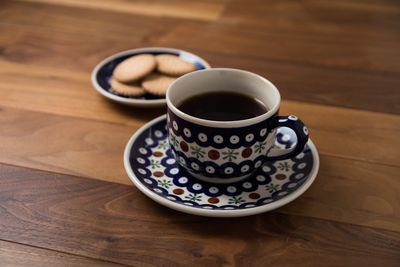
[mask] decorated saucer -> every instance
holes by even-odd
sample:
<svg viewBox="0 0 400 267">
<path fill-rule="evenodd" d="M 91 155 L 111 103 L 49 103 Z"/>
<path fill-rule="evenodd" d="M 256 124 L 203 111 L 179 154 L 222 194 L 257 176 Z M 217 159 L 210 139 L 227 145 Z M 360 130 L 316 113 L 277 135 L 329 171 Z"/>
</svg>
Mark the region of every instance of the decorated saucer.
<svg viewBox="0 0 400 267">
<path fill-rule="evenodd" d="M 110 84 L 113 72 L 116 66 L 124 60 L 132 56 L 142 54 L 152 54 L 156 55 L 163 54 L 168 54 L 175 55 L 186 61 L 193 63 L 198 71 L 199 70 L 209 68 L 211 66 L 203 59 L 198 56 L 183 50 L 170 48 L 158 47 L 150 47 L 146 48 L 142 48 L 124 51 L 113 55 L 100 62 L 93 70 L 91 78 L 92 84 L 96 91 L 105 97 L 115 102 L 126 105 L 141 107 L 157 107 L 166 105 L 166 101 L 165 97 L 160 97 L 148 94 L 138 97 L 128 97 L 120 95 L 113 91 Z"/>
<path fill-rule="evenodd" d="M 125 149 L 124 158 L 124 166 L 129 177 L 139 190 L 158 203 L 181 212 L 203 216 L 218 217 L 236 217 L 252 215 L 272 210 L 282 206 L 294 200 L 306 191 L 311 185 L 315 179 L 319 168 L 319 158 L 317 150 L 313 142 L 309 140 L 303 151 L 295 157 L 285 160 L 268 162 L 261 166 L 251 177 L 239 182 L 228 184 L 214 184 L 201 181 L 193 177 L 182 168 L 178 166 L 168 142 L 166 126 L 166 116 L 163 115 L 147 123 L 132 136 Z M 278 128 L 277 139 L 273 149 L 291 149 L 296 142 L 296 136 L 289 128 Z"/>
</svg>

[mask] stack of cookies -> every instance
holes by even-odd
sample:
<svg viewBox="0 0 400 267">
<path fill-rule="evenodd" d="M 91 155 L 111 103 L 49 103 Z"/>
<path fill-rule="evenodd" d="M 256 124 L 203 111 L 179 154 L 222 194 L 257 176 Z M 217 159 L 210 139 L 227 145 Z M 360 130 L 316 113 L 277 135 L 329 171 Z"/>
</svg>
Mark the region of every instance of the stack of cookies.
<svg viewBox="0 0 400 267">
<path fill-rule="evenodd" d="M 180 76 L 195 70 L 195 65 L 180 58 L 178 56 L 167 54 L 154 55 L 150 54 L 140 54 L 126 59 L 116 66 L 113 72 L 113 76 L 110 82 L 113 91 L 118 95 L 130 97 L 139 97 L 148 93 L 155 96 L 161 97 L 165 96 L 167 89 L 172 82 Z"/>
</svg>

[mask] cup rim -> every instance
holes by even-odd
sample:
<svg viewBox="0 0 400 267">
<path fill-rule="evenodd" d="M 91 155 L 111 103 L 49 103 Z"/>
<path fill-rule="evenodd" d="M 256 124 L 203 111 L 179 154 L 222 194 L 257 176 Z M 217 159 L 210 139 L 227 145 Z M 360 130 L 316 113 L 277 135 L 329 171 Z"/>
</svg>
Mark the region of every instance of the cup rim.
<svg viewBox="0 0 400 267">
<path fill-rule="evenodd" d="M 281 97 L 279 91 L 274 84 L 265 78 L 259 75 L 249 71 L 239 69 L 229 68 L 210 68 L 196 71 L 184 75 L 175 80 L 168 88 L 166 95 L 166 99 L 168 108 L 175 114 L 179 117 L 188 121 L 201 125 L 205 126 L 222 128 L 241 127 L 250 125 L 258 123 L 271 117 L 278 112 L 281 100 Z M 214 71 L 235 72 L 240 73 L 244 73 L 254 78 L 259 79 L 266 83 L 275 93 L 277 96 L 277 100 L 275 105 L 266 112 L 262 114 L 252 118 L 243 120 L 225 121 L 220 121 L 203 119 L 195 117 L 184 112 L 178 109 L 172 102 L 170 98 L 171 91 L 178 82 L 185 79 L 190 79 L 192 76 L 201 74 L 203 72 L 216 72 Z"/>
</svg>

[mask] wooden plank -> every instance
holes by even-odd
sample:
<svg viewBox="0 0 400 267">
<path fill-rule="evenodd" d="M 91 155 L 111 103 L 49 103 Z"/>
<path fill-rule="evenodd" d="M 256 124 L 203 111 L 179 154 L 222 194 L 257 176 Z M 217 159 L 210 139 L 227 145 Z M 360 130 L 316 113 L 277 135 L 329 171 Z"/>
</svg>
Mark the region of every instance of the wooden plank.
<svg viewBox="0 0 400 267">
<path fill-rule="evenodd" d="M 400 79 L 382 76 L 376 76 L 364 74 L 351 74 L 342 70 L 330 71 L 312 68 L 298 72 L 299 68 L 286 64 L 264 63 L 257 60 L 243 60 L 239 57 L 225 58 L 226 65 L 221 62 L 225 59 L 220 55 L 210 54 L 213 59 L 214 66 L 226 66 L 250 70 L 266 77 L 276 84 L 280 90 L 284 100 L 297 100 L 314 103 L 325 103 L 338 106 L 353 107 L 364 109 L 379 110 L 392 113 L 400 113 L 400 105 L 398 99 L 399 90 L 393 91 L 400 84 Z M 68 111 L 71 116 L 84 110 L 76 110 L 74 102 L 92 102 L 87 108 L 93 111 L 84 109 L 86 114 L 90 113 L 94 116 L 99 116 L 100 105 L 109 109 L 110 105 L 95 93 L 90 82 L 90 70 L 70 70 L 59 67 L 56 73 L 52 71 L 55 66 L 44 66 L 39 62 L 34 64 L 28 63 L 13 63 L 11 58 L 6 61 L 0 61 L 0 76 L 3 82 L 0 89 L 3 94 L 24 95 L 26 97 L 13 97 L 7 100 L 8 105 L 35 107 L 35 109 L 48 110 L 48 105 L 53 106 L 63 98 L 65 105 L 74 105 L 73 111 Z M 35 90 L 44 92 L 55 101 L 44 101 L 36 95 Z M 65 91 L 75 95 L 67 102 L 62 96 Z M 304 79 L 303 73 L 310 77 L 319 76 L 321 80 Z M 359 94 L 359 90 L 366 91 L 366 94 Z M 27 102 L 27 90 L 31 96 Z M 36 101 L 40 101 L 42 105 L 35 105 Z M 387 87 L 380 88 L 379 84 L 383 84 Z M 1 102 L 6 103 L 5 98 L 1 98 Z M 82 95 L 89 98 L 82 100 Z M 207 54 L 200 51 L 201 56 Z M 346 81 L 352 80 L 354 84 Z M 56 86 L 56 92 L 52 86 Z M 32 86 L 37 84 L 42 86 Z M 379 87 L 379 92 L 375 89 Z"/>
<path fill-rule="evenodd" d="M 53 67 L 45 67 L 11 63 L 0 61 L 0 78 L 2 81 L 0 84 L 0 91 L 2 95 L 0 99 L 0 105 L 55 114 L 123 124 L 137 126 L 142 124 L 153 118 L 166 113 L 166 107 L 162 107 L 154 109 L 143 109 L 124 106 L 116 104 L 104 98 L 93 89 L 89 78 L 89 74 L 78 71 L 72 71 L 64 69 L 59 69 L 55 73 Z"/>
<path fill-rule="evenodd" d="M 399 168 L 375 164 L 369 164 L 359 161 L 336 158 L 322 155 L 320 159 L 321 163 L 320 170 L 316 180 L 309 190 L 299 199 L 279 211 L 290 214 L 325 219 L 354 224 L 385 229 L 400 232 L 400 191 Z"/>
<path fill-rule="evenodd" d="M 30 27 L 7 25 L 0 24 L 0 35 L 7 36 L 0 39 L 2 48 L 0 58 L 3 61 L 16 62 L 24 64 L 28 64 L 32 63 L 41 66 L 53 68 L 80 71 L 87 74 L 87 79 L 90 80 L 90 73 L 99 62 L 105 58 L 120 51 L 137 48 L 150 45 L 143 41 L 153 35 L 156 27 L 147 28 L 144 25 L 144 30 L 135 32 L 135 35 L 128 35 L 125 32 L 125 37 L 105 36 L 92 34 L 87 34 L 83 32 L 69 33 L 61 31 L 48 31 L 48 34 L 44 34 L 42 29 L 34 27 Z M 7 39 L 8 35 L 11 40 Z"/>
<path fill-rule="evenodd" d="M 400 91 L 397 90 L 400 80 L 398 76 L 389 76 L 376 73 L 364 73 L 351 71 L 339 68 L 323 68 L 314 66 L 288 63 L 288 62 L 264 60 L 262 61 L 257 58 L 244 57 L 239 54 L 231 55 L 223 55 L 217 52 L 210 53 L 206 51 L 198 50 L 197 52 L 208 58 L 212 59 L 211 64 L 215 67 L 232 67 L 252 71 L 265 77 L 274 83 L 280 91 L 283 99 L 325 105 L 330 105 L 344 107 L 354 109 L 361 109 L 365 110 L 398 114 L 400 113 Z M 167 42 L 163 45 L 174 45 Z M 186 49 L 193 50 L 189 47 L 185 47 Z"/>
<path fill-rule="evenodd" d="M 281 108 L 281 114 L 295 114 L 302 118 L 311 130 L 310 136 L 315 142 L 319 150 L 322 154 L 364 161 L 368 162 L 394 166 L 400 166 L 400 144 L 397 139 L 400 132 L 400 116 L 371 112 L 324 106 L 288 101 L 283 101 Z"/>
<path fill-rule="evenodd" d="M 65 173 L 122 183 L 130 184 L 124 170 L 122 157 L 124 148 L 132 134 L 137 130 L 139 122 L 134 126 L 126 126 L 110 123 L 105 123 L 88 120 L 82 120 L 58 116 L 50 116 L 46 114 L 16 110 L 2 109 L 0 113 L 0 162 Z"/>
<path fill-rule="evenodd" d="M 326 1 L 299 3 L 295 1 L 261 6 L 249 4 L 253 8 L 235 6 L 217 23 L 202 23 L 171 18 L 136 16 L 121 13 L 50 5 L 5 2 L 0 11 L 0 74 L 5 81 L 0 90 L 0 161 L 69 174 L 128 183 L 122 167 L 121 153 L 129 136 L 152 115 L 110 105 L 94 94 L 86 77 L 96 62 L 113 51 L 151 44 L 179 46 L 203 55 L 215 66 L 241 66 L 270 77 L 281 89 L 285 99 L 395 113 L 400 112 L 398 84 L 398 5 L 340 1 L 332 4 Z M 313 187 L 300 199 L 275 213 L 234 220 L 203 219 L 167 210 L 147 199 L 132 187 L 15 167 L 0 165 L 0 238 L 12 241 L 138 266 L 210 266 L 233 265 L 242 266 L 289 265 L 332 266 L 339 265 L 397 266 L 400 261 L 399 210 L 399 144 L 394 137 L 398 135 L 400 124 L 397 116 L 287 101 L 282 105 L 282 113 L 295 113 L 304 119 L 310 127 L 313 139 L 322 153 L 320 174 Z M 199 46 L 211 39 L 210 45 Z M 54 68 L 58 73 L 47 74 Z M 251 13 L 254 19 L 245 20 Z"/>
<path fill-rule="evenodd" d="M 226 57 L 232 55 L 240 55 L 243 57 L 256 57 L 260 60 L 271 61 L 282 61 L 297 65 L 304 65 L 317 66 L 327 68 L 339 68 L 357 72 L 358 71 L 373 73 L 375 72 L 393 76 L 399 73 L 400 65 L 399 61 L 392 58 L 399 55 L 397 48 L 400 46 L 395 41 L 391 42 L 387 41 L 350 39 L 336 39 L 335 36 L 325 35 L 318 36 L 300 35 L 286 33 L 263 31 L 243 26 L 232 27 L 231 25 L 219 24 L 209 24 L 204 31 L 204 26 L 197 23 L 190 23 L 181 25 L 168 33 L 168 35 L 161 37 L 166 41 L 177 44 L 180 39 L 185 39 L 184 46 L 221 53 Z M 205 40 L 214 40 L 211 44 L 200 47 L 198 44 Z M 199 33 L 193 36 L 193 32 Z"/>
<path fill-rule="evenodd" d="M 3 165 L 0 165 L 0 200 L 1 205 L 0 238 L 6 240 L 39 246 L 59 251 L 139 266 L 219 266 L 224 265 L 247 266 L 265 266 L 270 265 L 289 266 L 301 264 L 309 266 L 337 266 L 338 262 L 346 266 L 397 266 L 400 259 L 400 233 L 298 216 L 285 215 L 274 212 L 250 217 L 225 220 L 221 219 L 202 218 L 178 213 L 158 205 L 141 194 L 133 187 Z"/>
<path fill-rule="evenodd" d="M 90 88 L 89 81 L 85 81 L 81 74 L 73 72 L 60 71 L 50 76 L 46 73 L 46 69 L 20 65 L 4 64 L 0 62 L 0 77 L 2 81 L 0 88 L 1 95 L 0 104 L 4 107 L 12 107 L 9 112 L 13 113 L 15 108 L 104 121 L 135 126 L 135 128 L 130 128 L 132 132 L 147 121 L 165 112 L 165 108 L 150 110 L 136 109 L 114 105 L 105 100 Z M 290 101 L 282 101 L 281 114 L 296 114 L 304 120 L 311 130 L 311 136 L 322 153 L 325 154 L 390 165 L 399 166 L 400 148 L 396 138 L 400 130 L 400 118 L 393 115 L 308 104 Z M 10 125 L 22 124 L 25 122 L 11 121 L 7 120 Z M 29 74 L 22 76 L 18 74 L 30 70 Z M 41 121 L 41 116 L 36 116 L 36 120 Z M 41 86 L 30 86 L 39 82 Z M 22 118 L 26 115 L 17 115 Z M 22 110 L 16 113 L 24 113 Z"/>
<path fill-rule="evenodd" d="M 396 178 L 399 171 L 398 158 L 399 149 L 394 149 L 397 143 L 388 139 L 388 143 L 380 142 L 376 143 L 375 133 L 379 131 L 373 125 L 369 126 L 370 132 L 364 135 L 356 135 L 360 130 L 347 130 L 336 125 L 332 125 L 337 130 L 324 129 L 316 118 L 311 121 L 311 133 L 322 155 L 320 172 L 315 190 L 311 190 L 303 202 L 298 202 L 301 208 L 296 205 L 287 211 L 292 213 L 300 209 L 304 215 L 370 226 L 381 226 L 385 229 L 399 230 L 400 210 L 398 195 L 400 188 L 400 181 Z M 55 172 L 132 185 L 123 168 L 122 154 L 128 140 L 142 123 L 138 122 L 134 125 L 125 126 L 113 123 L 107 123 L 12 109 L 4 107 L 0 112 L 0 162 Z M 370 155 L 370 150 L 364 150 L 364 146 L 377 152 L 376 159 Z M 346 139 L 340 147 L 336 140 Z M 333 110 L 332 114 L 341 115 L 340 111 Z M 374 199 L 376 206 L 369 206 Z M 311 107 L 308 111 L 313 113 L 315 109 Z M 345 123 L 336 123 L 346 128 Z M 379 156 L 389 161 L 381 161 Z M 385 127 L 377 125 L 378 129 Z"/>
<path fill-rule="evenodd" d="M 52 266 L 65 267 L 118 267 L 127 266 L 120 264 L 102 261 L 94 259 L 63 253 L 45 249 L 8 242 L 0 240 L 0 251 L 1 267 L 12 267 L 17 266 L 21 267 L 25 266 L 34 267 Z"/>
<path fill-rule="evenodd" d="M 220 25 L 211 25 L 204 31 L 203 26 L 191 24 L 185 24 L 175 28 L 159 38 L 158 43 L 163 46 L 179 46 L 183 49 L 195 52 L 210 60 L 210 64 L 214 67 L 230 67 L 250 70 L 266 77 L 275 83 L 282 92 L 284 99 L 361 109 L 398 114 L 400 113 L 400 93 L 399 89 L 400 79 L 397 72 L 400 68 L 398 57 L 398 42 L 372 44 L 367 40 L 362 44 L 347 43 L 341 40 L 341 44 L 334 40 L 312 40 L 319 37 L 303 37 L 289 34 L 263 32 Z M 205 40 L 214 40 L 210 45 L 198 46 Z M 194 36 L 192 32 L 199 32 Z M 180 42 L 181 38 L 187 41 Z"/>
<path fill-rule="evenodd" d="M 156 32 L 160 34 L 166 29 L 172 27 L 183 20 L 162 17 L 156 18 L 151 18 L 139 15 L 135 16 L 115 12 L 99 11 L 61 6 L 39 4 L 4 0 L 2 3 L 2 9 L 0 9 L 0 23 L 9 27 L 24 26 L 24 29 L 28 32 L 35 29 L 42 30 L 56 34 L 57 39 L 63 37 L 58 34 L 62 34 L 67 38 L 74 35 L 78 41 L 83 40 L 79 45 L 83 45 L 87 42 L 92 42 L 89 37 L 96 38 L 97 46 L 92 46 L 93 50 L 109 40 L 113 38 L 115 43 L 111 46 L 117 49 L 123 39 L 126 42 L 139 40 L 145 41 L 149 38 L 149 34 L 153 34 Z M 8 32 L 5 38 L 8 38 L 20 28 L 14 28 L 12 31 Z M 24 16 L 23 12 L 29 13 L 31 16 Z M 104 42 L 100 42 L 102 37 Z"/>
<path fill-rule="evenodd" d="M 178 47 L 192 51 L 209 60 L 212 66 L 223 66 L 247 69 L 264 75 L 276 83 L 281 90 L 284 99 L 400 114 L 400 92 L 398 88 L 400 81 L 397 69 L 400 69 L 398 58 L 398 40 L 389 33 L 385 34 L 391 38 L 369 36 L 342 38 L 339 33 L 304 34 L 300 32 L 280 31 L 269 29 L 265 30 L 247 25 L 218 22 L 205 24 L 191 21 L 182 24 L 182 20 L 162 18 L 134 17 L 118 13 L 76 9 L 47 5 L 8 2 L 0 12 L 3 23 L 0 23 L 0 44 L 2 48 L 0 58 L 6 61 L 43 67 L 80 71 L 88 76 L 94 66 L 105 57 L 121 50 L 153 45 Z M 207 45 L 200 45 L 206 40 L 214 40 Z M 29 17 L 23 15 L 29 13 Z M 134 34 L 130 34 L 134 28 Z"/>
<path fill-rule="evenodd" d="M 164 16 L 169 17 L 201 20 L 208 21 L 214 21 L 218 19 L 224 8 L 224 4 L 223 1 L 189 1 L 179 0 L 164 2 L 166 1 L 153 1 L 150 3 L 147 1 L 135 1 L 113 0 L 100 0 L 94 1 L 72 0 L 64 0 L 60 1 L 52 0 L 22 0 L 27 2 L 42 3 L 65 6 L 98 10 L 102 10 L 126 13 L 132 15 L 136 14 L 149 16 L 160 17 Z"/>
<path fill-rule="evenodd" d="M 396 39 L 383 40 L 379 38 L 338 38 L 338 34 L 305 34 L 250 27 L 245 24 L 209 23 L 190 21 L 183 24 L 181 20 L 159 18 L 135 17 L 109 12 L 105 12 L 98 14 L 85 10 L 71 8 L 66 10 L 57 6 L 41 5 L 41 9 L 36 9 L 37 5 L 26 5 L 10 4 L 2 11 L 5 24 L 20 24 L 33 26 L 37 29 L 43 27 L 48 30 L 57 32 L 63 29 L 75 30 L 68 33 L 95 33 L 103 37 L 116 36 L 125 37 L 134 27 L 136 36 L 136 30 L 143 31 L 149 30 L 142 24 L 146 24 L 153 28 L 159 27 L 166 30 L 162 32 L 154 32 L 152 37 L 157 43 L 158 39 L 167 40 L 171 38 L 175 45 L 179 44 L 192 48 L 194 43 L 197 49 L 210 49 L 214 52 L 218 52 L 225 55 L 238 54 L 248 57 L 256 57 L 263 60 L 289 62 L 297 64 L 331 68 L 342 68 L 352 71 L 372 71 L 390 74 L 398 74 L 399 65 L 398 61 L 392 58 L 398 55 L 398 44 Z M 20 8 L 32 13 L 32 18 L 28 19 L 18 12 Z M 206 46 L 198 46 L 205 40 L 215 40 Z M 113 21 L 104 21 L 103 17 L 110 17 Z M 91 20 L 100 20 L 96 26 Z"/>
<path fill-rule="evenodd" d="M 346 0 L 332 1 L 326 0 L 301 2 L 293 0 L 266 3 L 262 0 L 246 0 L 246 4 L 241 0 L 232 0 L 227 5 L 221 17 L 222 22 L 228 23 L 228 22 L 279 32 L 289 32 L 299 35 L 319 35 L 326 36 L 328 35 L 337 36 L 337 40 L 349 38 L 355 40 L 359 39 L 370 40 L 393 41 L 398 40 L 398 31 L 399 23 L 398 16 L 400 12 L 399 2 L 387 0 L 383 1 L 379 0 Z"/>
</svg>

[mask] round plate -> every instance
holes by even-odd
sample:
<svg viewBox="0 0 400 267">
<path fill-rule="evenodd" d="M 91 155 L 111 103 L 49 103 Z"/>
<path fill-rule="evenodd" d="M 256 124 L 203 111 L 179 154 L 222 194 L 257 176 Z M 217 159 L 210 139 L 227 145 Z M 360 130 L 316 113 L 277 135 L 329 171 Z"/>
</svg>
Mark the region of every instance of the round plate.
<svg viewBox="0 0 400 267">
<path fill-rule="evenodd" d="M 94 68 L 91 79 L 94 88 L 102 95 L 111 100 L 122 104 L 141 107 L 157 107 L 166 105 L 165 97 L 159 97 L 148 94 L 140 97 L 126 97 L 115 94 L 112 90 L 109 82 L 112 76 L 113 71 L 118 64 L 129 57 L 140 54 L 152 54 L 156 55 L 161 54 L 170 54 L 178 56 L 183 59 L 196 65 L 196 70 L 198 70 L 210 68 L 210 65 L 203 59 L 191 53 L 182 50 L 169 48 L 157 47 L 150 47 L 148 48 L 142 48 L 125 51 L 115 54 L 105 59 Z"/>
<path fill-rule="evenodd" d="M 132 136 L 125 149 L 124 158 L 124 166 L 129 177 L 136 186 L 146 195 L 160 204 L 179 211 L 196 215 L 216 217 L 236 217 L 252 215 L 272 210 L 291 202 L 305 192 L 313 182 L 317 174 L 319 166 L 319 159 L 317 150 L 311 140 L 307 144 L 302 153 L 297 156 L 287 160 L 267 162 L 249 178 L 240 182 L 229 184 L 214 184 L 201 181 L 193 177 L 182 168 L 180 168 L 175 160 L 168 143 L 166 125 L 166 116 L 163 115 L 147 123 Z M 279 128 L 277 135 L 277 139 L 274 149 L 292 147 L 296 141 L 292 131 L 287 128 Z"/>
</svg>

